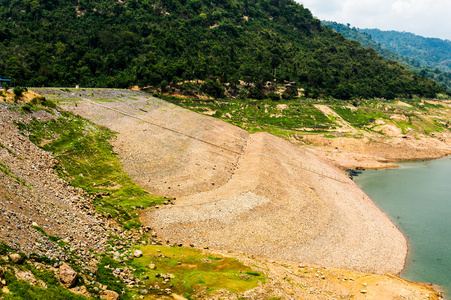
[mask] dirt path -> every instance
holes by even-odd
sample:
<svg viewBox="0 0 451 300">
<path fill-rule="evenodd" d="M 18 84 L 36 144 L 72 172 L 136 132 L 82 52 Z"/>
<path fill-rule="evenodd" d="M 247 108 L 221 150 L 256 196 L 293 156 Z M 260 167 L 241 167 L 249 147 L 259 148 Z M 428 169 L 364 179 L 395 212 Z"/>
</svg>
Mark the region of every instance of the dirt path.
<svg viewBox="0 0 451 300">
<path fill-rule="evenodd" d="M 118 132 L 117 138 L 112 143 L 126 170 L 136 182 L 155 194 L 177 198 L 176 205 L 149 210 L 142 217 L 143 222 L 153 227 L 159 235 L 174 242 L 257 255 L 263 257 L 377 273 L 397 273 L 402 270 L 407 250 L 406 240 L 389 220 L 356 185 L 339 170 L 329 165 L 311 153 L 286 141 L 264 133 L 250 135 L 245 131 L 216 119 L 191 112 L 143 94 L 136 94 L 133 101 L 95 102 L 81 102 L 76 106 L 66 106 L 70 110 Z"/>
</svg>

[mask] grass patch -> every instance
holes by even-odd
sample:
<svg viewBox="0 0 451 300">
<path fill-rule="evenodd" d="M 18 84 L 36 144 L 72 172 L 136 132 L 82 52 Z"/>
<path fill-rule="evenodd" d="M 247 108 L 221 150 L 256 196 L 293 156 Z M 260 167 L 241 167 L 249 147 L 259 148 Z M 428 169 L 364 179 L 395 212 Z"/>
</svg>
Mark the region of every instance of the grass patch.
<svg viewBox="0 0 451 300">
<path fill-rule="evenodd" d="M 345 120 L 353 126 L 360 128 L 372 124 L 375 120 L 380 119 L 389 119 L 389 116 L 378 110 L 366 108 L 359 108 L 355 110 L 348 107 L 337 106 L 330 107 Z"/>
<path fill-rule="evenodd" d="M 339 125 L 333 116 L 326 116 L 313 105 L 318 102 L 306 99 L 271 101 L 273 100 L 231 99 L 192 99 L 161 95 L 156 95 L 167 101 L 182 107 L 201 113 L 207 113 L 212 116 L 223 120 L 246 130 L 251 133 L 260 132 L 267 132 L 283 138 L 289 138 L 297 134 L 315 134 L 324 133 L 326 138 L 335 138 L 336 136 L 330 133 Z M 397 100 L 385 101 L 375 99 L 346 101 L 328 99 L 321 102 L 332 109 L 353 127 L 370 131 L 376 120 L 390 121 L 398 126 L 404 134 L 409 131 L 409 128 L 418 133 L 429 134 L 451 129 L 449 125 L 449 114 L 444 110 L 445 106 L 439 103 L 432 103 L 418 99 L 399 99 L 409 105 L 404 105 Z M 408 121 L 396 120 L 390 120 L 392 115 L 405 115 Z M 436 117 L 431 120 L 418 116 L 425 113 Z"/>
<path fill-rule="evenodd" d="M 60 284 L 58 280 L 55 276 L 55 273 L 51 271 L 43 269 L 37 269 L 32 265 L 28 265 L 28 267 L 33 274 L 36 278 L 41 280 L 47 284 L 49 286 L 59 286 Z"/>
<path fill-rule="evenodd" d="M 30 258 L 35 260 L 37 262 L 43 263 L 49 265 L 53 265 L 55 263 L 59 262 L 59 261 L 55 259 L 51 259 L 45 256 L 39 256 L 39 255 L 35 253 L 31 253 L 30 256 Z"/>
<path fill-rule="evenodd" d="M 98 282 L 108 287 L 108 289 L 116 292 L 121 296 L 121 300 L 131 299 L 130 294 L 124 283 L 114 276 L 112 270 L 116 268 L 121 268 L 125 267 L 115 260 L 110 257 L 105 255 L 102 258 L 99 264 L 98 263 L 97 282 Z"/>
<path fill-rule="evenodd" d="M 44 98 L 46 97 L 39 96 L 41 97 L 36 97 L 32 99 L 28 102 L 20 107 L 19 111 L 23 113 L 30 113 L 34 111 L 45 110 L 49 112 L 49 113 L 53 113 L 52 109 L 54 109 L 57 107 L 54 101 Z"/>
<path fill-rule="evenodd" d="M 12 150 L 5 146 L 1 143 L 0 144 L 0 148 L 6 149 L 8 153 L 14 156 L 14 157 L 18 157 L 16 155 Z"/>
<path fill-rule="evenodd" d="M 11 249 L 6 243 L 2 241 L 1 243 L 0 241 L 0 255 L 5 255 L 11 251 Z"/>
<path fill-rule="evenodd" d="M 261 274 L 257 272 L 251 271 L 247 271 L 244 273 L 252 276 L 257 276 L 255 277 L 261 276 Z"/>
<path fill-rule="evenodd" d="M 57 244 L 61 247 L 63 247 L 67 244 L 61 240 L 61 238 L 46 233 L 41 227 L 37 226 L 33 226 L 33 228 L 34 228 L 38 231 L 45 236 L 46 236 L 50 239 L 49 240 Z"/>
<path fill-rule="evenodd" d="M 114 133 L 106 128 L 92 123 L 78 116 L 65 112 L 61 112 L 62 116 L 45 122 L 41 122 L 34 119 L 28 123 L 16 123 L 22 134 L 26 134 L 31 141 L 43 149 L 52 153 L 58 162 L 56 169 L 60 176 L 75 186 L 81 188 L 90 194 L 96 196 L 94 203 L 99 212 L 108 213 L 117 219 L 126 229 L 136 228 L 141 225 L 134 208 L 138 206 L 146 207 L 161 203 L 164 199 L 153 197 L 146 191 L 132 182 L 131 178 L 122 170 L 122 165 L 107 140 L 114 138 Z"/>
<path fill-rule="evenodd" d="M 240 99 L 234 100 L 230 99 L 224 100 L 204 100 L 180 98 L 169 96 L 161 96 L 164 100 L 180 106 L 200 113 L 204 113 L 208 111 L 214 112 L 213 117 L 218 118 L 244 129 L 252 133 L 257 132 L 268 132 L 278 136 L 285 137 L 297 132 L 303 128 L 311 128 L 317 132 L 323 132 L 336 127 L 335 123 L 326 116 L 309 102 L 307 101 L 300 102 L 300 100 L 292 101 L 284 101 L 260 100 Z"/>
<path fill-rule="evenodd" d="M 87 298 L 83 296 L 75 294 L 58 284 L 53 284 L 54 280 L 50 278 L 51 276 L 45 272 L 36 272 L 38 278 L 42 280 L 48 284 L 47 289 L 37 286 L 33 286 L 26 282 L 22 280 L 17 279 L 14 274 L 9 271 L 5 273 L 5 280 L 10 291 L 10 294 L 3 294 L 2 296 L 6 300 L 16 300 L 21 299 L 26 300 L 33 299 L 42 300 L 46 299 L 63 300 L 86 300 L 92 298 Z"/>
<path fill-rule="evenodd" d="M 201 289 L 206 288 L 207 292 L 222 289 L 226 289 L 234 293 L 244 292 L 256 287 L 261 282 L 265 283 L 265 277 L 233 258 L 213 256 L 205 254 L 200 250 L 183 247 L 153 246 L 144 246 L 139 249 L 142 250 L 144 255 L 140 258 L 135 259 L 129 264 L 138 271 L 136 271 L 137 276 L 149 276 L 145 286 L 156 285 L 163 286 L 163 279 L 155 275 L 170 273 L 176 277 L 169 281 L 174 285 L 174 292 L 187 296 L 192 295 Z M 155 264 L 156 269 L 152 270 L 147 267 L 151 263 Z"/>
</svg>

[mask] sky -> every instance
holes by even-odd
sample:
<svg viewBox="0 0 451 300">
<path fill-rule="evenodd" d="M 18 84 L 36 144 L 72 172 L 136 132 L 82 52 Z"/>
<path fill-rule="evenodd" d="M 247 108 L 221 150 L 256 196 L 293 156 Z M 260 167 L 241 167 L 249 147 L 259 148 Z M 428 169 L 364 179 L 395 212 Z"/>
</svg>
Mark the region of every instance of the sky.
<svg viewBox="0 0 451 300">
<path fill-rule="evenodd" d="M 349 23 L 352 27 L 365 28 L 377 28 L 383 30 L 391 30 L 411 32 L 415 34 L 427 37 L 433 37 L 451 40 L 451 0 L 295 0 L 310 10 L 315 17 L 321 20 L 332 21 L 345 24 Z"/>
</svg>

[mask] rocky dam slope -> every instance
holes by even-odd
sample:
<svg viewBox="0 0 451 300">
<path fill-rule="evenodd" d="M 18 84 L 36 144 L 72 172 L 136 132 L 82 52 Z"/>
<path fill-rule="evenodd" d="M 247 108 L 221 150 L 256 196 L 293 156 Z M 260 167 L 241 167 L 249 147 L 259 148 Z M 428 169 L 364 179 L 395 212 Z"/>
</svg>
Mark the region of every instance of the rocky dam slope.
<svg viewBox="0 0 451 300">
<path fill-rule="evenodd" d="M 224 122 L 186 110 L 139 92 L 133 101 L 120 101 L 113 98 L 102 102 L 93 100 L 95 96 L 74 95 L 79 104 L 68 103 L 65 108 L 117 132 L 117 138 L 111 142 L 125 169 L 138 184 L 155 194 L 177 199 L 175 204 L 148 210 L 142 214 L 142 221 L 156 230 L 158 235 L 172 242 L 250 254 L 261 257 L 347 269 L 378 274 L 397 273 L 402 270 L 407 252 L 406 240 L 396 227 L 344 173 L 306 150 L 274 136 L 264 133 L 252 134 Z"/>
</svg>

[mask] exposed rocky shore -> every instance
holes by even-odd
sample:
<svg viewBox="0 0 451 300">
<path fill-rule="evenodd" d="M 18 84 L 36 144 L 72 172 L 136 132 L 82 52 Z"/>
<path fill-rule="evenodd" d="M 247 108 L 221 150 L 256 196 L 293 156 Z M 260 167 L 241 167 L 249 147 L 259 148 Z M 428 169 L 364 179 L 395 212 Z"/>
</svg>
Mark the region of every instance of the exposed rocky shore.
<svg viewBox="0 0 451 300">
<path fill-rule="evenodd" d="M 127 102 L 117 101 L 97 103 L 91 100 L 79 102 L 77 106 L 67 104 L 68 109 L 119 133 L 112 143 L 126 170 L 137 183 L 157 194 L 177 198 L 177 204 L 149 210 L 142 215 L 143 223 L 155 229 L 158 235 L 173 242 L 257 255 L 262 257 L 328 266 L 381 274 L 388 273 L 399 273 L 403 268 L 407 250 L 407 242 L 397 228 L 378 207 L 340 170 L 328 164 L 308 151 L 277 137 L 264 133 L 252 135 L 241 129 L 216 119 L 185 110 L 144 94 L 137 95 L 135 100 Z"/>
</svg>

